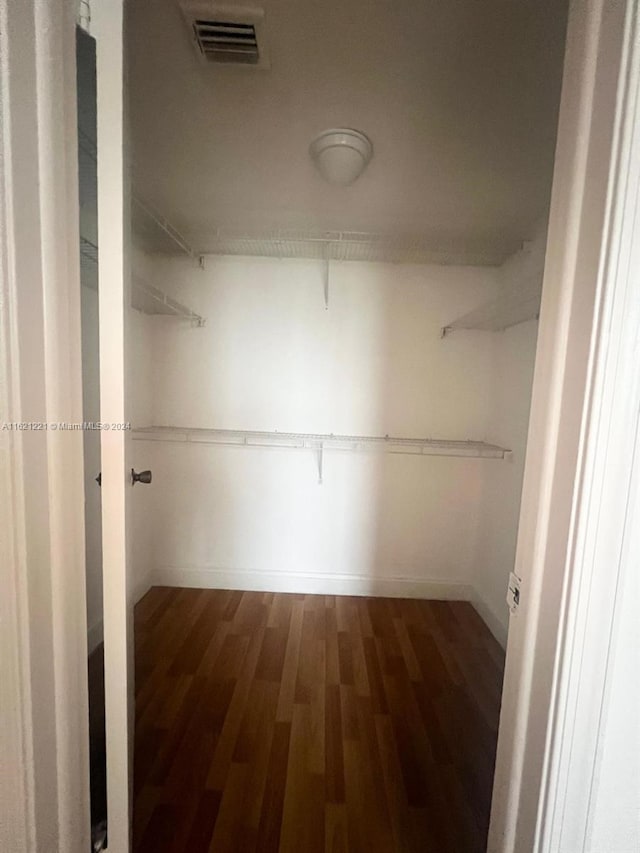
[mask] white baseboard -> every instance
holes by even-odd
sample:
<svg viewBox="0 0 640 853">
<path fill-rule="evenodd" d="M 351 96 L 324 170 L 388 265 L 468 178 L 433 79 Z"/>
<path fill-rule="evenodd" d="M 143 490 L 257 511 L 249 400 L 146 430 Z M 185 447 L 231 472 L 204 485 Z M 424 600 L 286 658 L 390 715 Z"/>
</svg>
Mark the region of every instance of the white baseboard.
<svg viewBox="0 0 640 853">
<path fill-rule="evenodd" d="M 377 596 L 469 601 L 474 591 L 466 583 L 402 577 L 387 577 L 344 574 L 270 572 L 222 569 L 213 567 L 202 568 L 170 567 L 160 567 L 150 572 L 150 585 L 210 589 L 237 589 L 247 591 L 263 591 L 336 595 Z"/>
<path fill-rule="evenodd" d="M 143 576 L 135 581 L 132 586 L 132 593 L 133 603 L 136 604 L 148 591 L 154 584 L 152 580 L 153 571 L 147 571 Z"/>
<path fill-rule="evenodd" d="M 468 601 L 472 604 L 493 635 L 502 647 L 506 648 L 508 628 L 508 614 L 503 621 L 471 585 L 459 582 L 401 577 L 384 577 L 347 574 L 268 572 L 214 568 L 176 567 L 161 567 L 147 573 L 133 585 L 133 603 L 138 602 L 152 586 L 160 586 L 211 589 L 235 589 L 247 591 L 261 591 L 337 595 L 372 596 Z M 101 619 L 88 630 L 88 649 L 89 655 L 103 640 L 103 623 Z"/>
<path fill-rule="evenodd" d="M 473 606 L 503 649 L 506 649 L 508 632 L 508 610 L 506 604 L 504 610 L 505 614 L 505 618 L 501 618 L 487 603 L 479 594 L 476 589 L 472 589 L 472 594 L 469 600 Z"/>
</svg>

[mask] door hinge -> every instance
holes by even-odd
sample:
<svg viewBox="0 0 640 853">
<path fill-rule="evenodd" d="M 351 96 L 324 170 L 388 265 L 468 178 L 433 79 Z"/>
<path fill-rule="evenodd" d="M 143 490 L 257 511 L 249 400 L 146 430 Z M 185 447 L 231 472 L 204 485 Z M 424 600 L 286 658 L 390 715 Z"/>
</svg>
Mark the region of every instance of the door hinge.
<svg viewBox="0 0 640 853">
<path fill-rule="evenodd" d="M 518 609 L 520 602 L 521 584 L 521 580 L 514 572 L 510 572 L 506 600 L 510 610 L 513 614 Z"/>
<path fill-rule="evenodd" d="M 91 16 L 91 7 L 90 0 L 80 0 L 78 10 L 76 24 L 86 32 L 90 34 Z"/>
</svg>

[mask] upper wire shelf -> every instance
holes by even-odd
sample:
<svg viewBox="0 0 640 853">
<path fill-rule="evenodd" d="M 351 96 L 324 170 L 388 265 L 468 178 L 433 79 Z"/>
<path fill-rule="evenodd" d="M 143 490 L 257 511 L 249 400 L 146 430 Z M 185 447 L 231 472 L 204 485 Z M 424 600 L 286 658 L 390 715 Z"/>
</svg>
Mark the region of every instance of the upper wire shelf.
<svg viewBox="0 0 640 853">
<path fill-rule="evenodd" d="M 202 243 L 202 254 L 311 259 L 326 261 L 359 261 L 364 262 L 457 264 L 491 266 L 500 265 L 512 247 L 488 250 L 485 246 L 467 244 L 463 253 L 460 246 L 427 238 L 423 235 L 387 235 L 368 232 L 343 231 L 283 230 L 266 231 L 261 233 L 235 234 L 217 230 Z"/>
<path fill-rule="evenodd" d="M 194 249 L 190 243 L 176 227 L 150 205 L 134 194 L 132 198 L 133 205 L 152 226 L 157 229 L 175 246 L 183 253 L 192 259 L 202 268 L 204 268 L 204 255 Z M 144 231 L 145 227 L 138 224 L 138 231 Z"/>
<path fill-rule="evenodd" d="M 197 262 L 200 266 L 204 266 L 204 256 L 195 250 L 177 228 L 173 226 L 170 222 L 150 205 L 134 194 L 132 198 L 132 203 L 147 219 L 153 226 L 159 229 L 175 245 L 184 253 Z M 78 141 L 81 154 L 86 154 L 95 164 L 97 161 L 97 148 L 95 142 L 79 127 L 78 132 Z"/>
<path fill-rule="evenodd" d="M 134 278 L 132 288 L 132 307 L 144 313 L 151 315 L 164 315 L 178 317 L 190 321 L 194 326 L 203 327 L 206 322 L 205 318 L 193 311 L 182 303 L 169 296 L 161 290 L 145 282 L 138 278 Z"/>
<path fill-rule="evenodd" d="M 157 228 L 175 245 L 184 253 L 203 266 L 204 262 L 203 256 L 194 249 L 180 231 L 150 205 L 134 194 L 132 198 L 133 205 Z M 97 147 L 95 142 L 79 127 L 78 136 L 78 141 L 81 154 L 86 154 L 95 164 L 97 161 Z"/>
</svg>

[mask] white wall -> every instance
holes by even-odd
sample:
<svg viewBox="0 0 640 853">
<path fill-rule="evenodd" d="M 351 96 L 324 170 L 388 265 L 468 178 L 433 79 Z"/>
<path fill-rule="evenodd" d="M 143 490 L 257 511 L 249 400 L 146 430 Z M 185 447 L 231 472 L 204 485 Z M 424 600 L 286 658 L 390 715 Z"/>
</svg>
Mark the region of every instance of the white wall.
<svg viewBox="0 0 640 853">
<path fill-rule="evenodd" d="M 484 434 L 489 413 L 486 391 L 491 371 L 491 343 L 486 336 L 470 334 L 444 346 L 438 332 L 449 319 L 494 294 L 497 273 L 493 269 L 394 265 L 345 262 L 331 264 L 329 311 L 324 310 L 322 263 L 313 261 L 246 258 L 209 258 L 204 273 L 183 259 L 156 261 L 153 283 L 166 289 L 208 319 L 205 329 L 194 329 L 170 319 L 156 323 L 154 415 L 155 423 L 228 428 L 374 434 L 425 435 L 464 439 Z"/>
<path fill-rule="evenodd" d="M 506 602 L 508 575 L 514 568 L 522 483 L 524 468 L 530 400 L 538 325 L 535 319 L 506 330 L 496 336 L 494 354 L 495 373 L 492 391 L 493 409 L 489 434 L 492 441 L 512 450 L 512 456 L 501 465 L 486 468 L 480 500 L 481 508 L 478 544 L 473 582 L 475 594 L 473 603 L 502 645 L 506 644 L 509 614 Z"/>
<path fill-rule="evenodd" d="M 524 469 L 538 325 L 537 320 L 530 320 L 493 335 L 493 371 L 490 389 L 491 401 L 488 434 L 491 441 L 511 449 L 511 458 L 502 465 L 485 467 L 481 499 L 481 512 L 473 582 L 475 606 L 500 642 L 506 646 L 509 616 L 506 600 L 508 576 L 514 568 L 522 484 Z M 546 224 L 541 223 L 536 230 L 534 238 L 525 248 L 511 257 L 500 269 L 500 287 L 503 295 L 517 291 L 523 298 L 540 293 L 546 243 Z"/>
<path fill-rule="evenodd" d="M 491 417 L 494 346 L 492 334 L 468 332 L 440 341 L 439 328 L 494 295 L 500 281 L 495 269 L 340 263 L 332 264 L 330 307 L 324 310 L 321 264 L 311 261 L 209 257 L 204 273 L 183 259 L 155 258 L 144 274 L 208 319 L 205 329 L 194 329 L 176 319 L 154 318 L 152 411 L 150 419 L 135 424 L 439 437 L 455 439 L 487 439 Z M 153 516 L 150 552 L 154 581 L 289 589 L 328 590 L 469 597 L 474 570 L 484 472 L 502 461 L 325 453 L 324 484 L 318 486 L 316 460 L 311 452 L 191 446 L 135 441 L 134 456 L 155 475 L 143 498 Z"/>
</svg>

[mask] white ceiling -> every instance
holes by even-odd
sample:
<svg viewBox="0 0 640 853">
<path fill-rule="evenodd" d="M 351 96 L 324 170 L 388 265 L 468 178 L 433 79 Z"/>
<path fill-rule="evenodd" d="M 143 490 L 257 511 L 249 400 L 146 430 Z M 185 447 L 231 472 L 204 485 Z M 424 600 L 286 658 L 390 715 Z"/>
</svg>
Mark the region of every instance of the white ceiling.
<svg viewBox="0 0 640 853">
<path fill-rule="evenodd" d="M 175 0 L 130 0 L 128 25 L 131 112 L 135 189 L 205 251 L 216 229 L 238 234 L 276 229 L 346 230 L 419 237 L 454 261 L 480 256 L 493 264 L 515 249 L 548 208 L 561 77 L 566 0 L 294 0 L 264 0 L 271 71 L 200 63 Z M 322 130 L 338 126 L 354 127 L 366 133 L 374 143 L 374 157 L 364 174 L 351 188 L 329 186 L 318 175 L 308 155 L 309 142 Z"/>
</svg>

